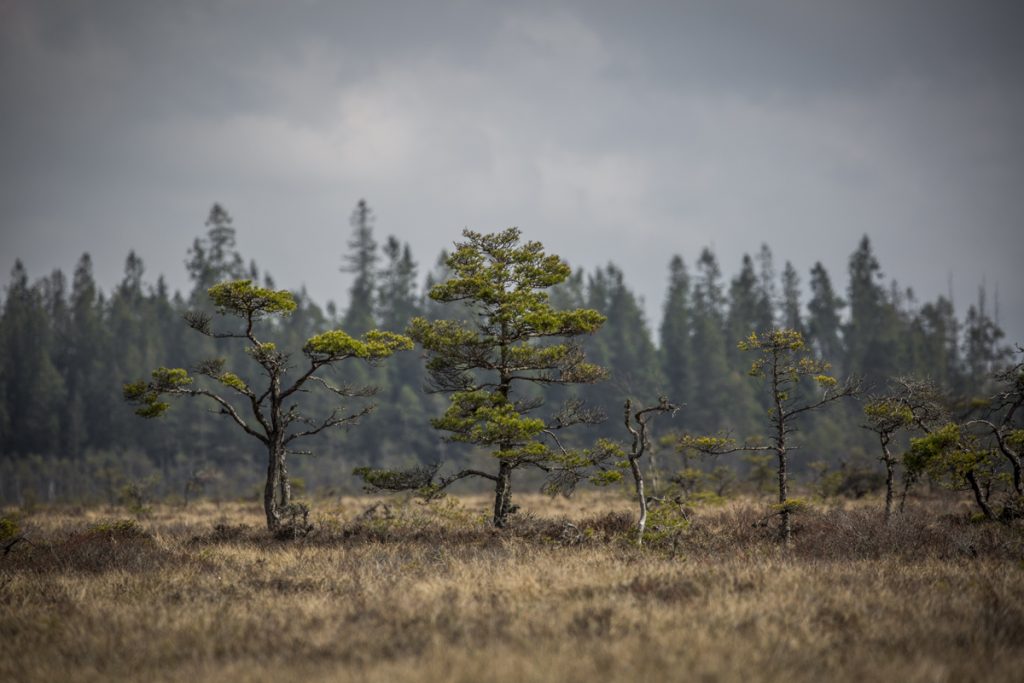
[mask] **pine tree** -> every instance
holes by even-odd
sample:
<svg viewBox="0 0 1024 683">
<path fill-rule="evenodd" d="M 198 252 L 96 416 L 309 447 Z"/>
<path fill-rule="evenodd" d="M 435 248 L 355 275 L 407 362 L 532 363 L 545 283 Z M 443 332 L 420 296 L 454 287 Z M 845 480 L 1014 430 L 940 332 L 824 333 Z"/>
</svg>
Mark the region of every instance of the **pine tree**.
<svg viewBox="0 0 1024 683">
<path fill-rule="evenodd" d="M 767 332 L 752 335 L 738 344 L 741 350 L 756 353 L 757 357 L 750 368 L 749 374 L 764 381 L 770 403 L 768 417 L 770 432 L 768 438 L 770 445 L 751 443 L 738 445 L 729 437 L 684 435 L 680 441 L 680 449 L 690 449 L 710 455 L 721 455 L 738 452 L 767 451 L 775 453 L 778 463 L 779 501 L 774 511 L 780 516 L 780 537 L 783 542 L 789 543 L 792 534 L 791 514 L 800 507 L 800 501 L 789 499 L 789 453 L 793 448 L 790 437 L 795 430 L 794 424 L 797 419 L 836 400 L 854 395 L 858 390 L 858 385 L 849 381 L 841 385 L 836 379 L 826 373 L 830 370 L 828 363 L 814 357 L 797 331 L 782 329 L 773 329 Z M 801 391 L 801 382 L 806 379 L 812 380 L 821 390 L 815 393 Z"/>
<path fill-rule="evenodd" d="M 196 365 L 195 374 L 207 380 L 201 385 L 186 369 L 161 367 L 153 371 L 152 378 L 124 385 L 124 399 L 139 406 L 137 413 L 146 418 L 160 417 L 170 406 L 162 398 L 176 396 L 205 397 L 217 405 L 222 415 L 267 447 L 268 465 L 264 496 L 264 505 L 268 529 L 275 533 L 305 533 L 308 510 L 292 505 L 292 494 L 287 465 L 291 442 L 317 435 L 327 430 L 352 424 L 372 409 L 372 405 L 346 416 L 337 406 L 325 416 L 317 416 L 299 408 L 299 399 L 311 388 L 320 387 L 342 398 L 365 397 L 373 393 L 371 388 L 334 385 L 322 374 L 343 361 L 354 358 L 374 363 L 412 346 L 412 341 L 402 335 L 370 329 L 360 341 L 338 329 L 309 337 L 301 349 L 307 361 L 294 381 L 285 380 L 291 366 L 290 355 L 279 350 L 275 343 L 263 340 L 259 323 L 273 316 L 287 316 L 297 307 L 291 292 L 263 289 L 245 279 L 217 284 L 208 293 L 218 313 L 239 318 L 242 327 L 226 331 L 213 331 L 210 315 L 201 312 L 191 313 L 186 319 L 190 327 L 208 337 L 239 340 L 249 355 L 260 367 L 265 386 L 259 387 L 226 368 L 224 358 L 209 359 Z"/>
<path fill-rule="evenodd" d="M 690 279 L 683 259 L 677 255 L 671 259 L 669 266 L 669 281 L 660 333 L 660 356 L 662 371 L 666 385 L 666 393 L 679 402 L 685 404 L 689 403 L 693 389 L 694 363 L 691 334 L 691 302 Z M 680 423 L 686 426 L 686 411 L 680 416 Z"/>
<path fill-rule="evenodd" d="M 467 230 L 446 263 L 452 275 L 429 291 L 432 300 L 445 303 L 467 302 L 475 314 L 473 321 L 414 319 L 408 333 L 429 353 L 428 369 L 434 389 L 451 395 L 451 403 L 443 416 L 432 421 L 433 427 L 449 433 L 448 440 L 490 448 L 499 465 L 495 474 L 469 468 L 434 482 L 435 468 L 399 472 L 361 468 L 357 472 L 373 487 L 395 490 L 416 489 L 433 496 L 455 481 L 468 477 L 482 477 L 495 483 L 494 526 L 504 527 L 511 512 L 512 471 L 526 466 L 549 470 L 551 463 L 569 455 L 555 432 L 590 418 L 573 403 L 549 418 L 535 415 L 543 402 L 532 389 L 538 386 L 592 383 L 604 377 L 603 370 L 587 361 L 575 338 L 595 332 L 606 319 L 594 310 L 557 311 L 549 303 L 547 290 L 569 277 L 571 270 L 558 256 L 545 254 L 540 242 L 520 242 L 520 231 L 513 227 L 498 233 L 482 234 Z"/>
</svg>

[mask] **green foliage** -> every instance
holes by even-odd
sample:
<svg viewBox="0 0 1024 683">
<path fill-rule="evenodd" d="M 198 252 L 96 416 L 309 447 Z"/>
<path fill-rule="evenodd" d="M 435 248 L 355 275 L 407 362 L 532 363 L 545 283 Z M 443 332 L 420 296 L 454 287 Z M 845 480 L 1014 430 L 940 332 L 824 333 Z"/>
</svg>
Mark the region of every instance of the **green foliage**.
<svg viewBox="0 0 1024 683">
<path fill-rule="evenodd" d="M 0 517 L 0 542 L 6 541 L 15 537 L 20 533 L 20 526 L 17 519 L 12 515 L 4 515 Z"/>
<path fill-rule="evenodd" d="M 608 486 L 619 482 L 623 480 L 623 473 L 618 470 L 604 470 L 596 472 L 590 476 L 589 481 L 597 486 Z"/>
<path fill-rule="evenodd" d="M 413 346 L 412 340 L 403 335 L 379 330 L 370 330 L 359 341 L 341 330 L 332 330 L 314 336 L 307 340 L 303 348 L 304 353 L 318 363 L 327 363 L 349 358 L 357 358 L 371 362 L 382 360 L 401 350 L 410 350 Z"/>
<path fill-rule="evenodd" d="M 905 401 L 891 397 L 882 397 L 867 401 L 864 406 L 864 414 L 874 429 L 889 432 L 912 425 L 915 418 L 913 410 Z"/>
<path fill-rule="evenodd" d="M 925 473 L 940 483 L 953 488 L 963 488 L 968 477 L 982 475 L 987 479 L 996 475 L 995 468 L 997 462 L 994 450 L 984 445 L 973 435 L 967 432 L 961 424 L 949 423 L 927 435 L 911 439 L 910 451 L 904 456 L 904 464 L 908 471 L 916 476 Z"/>
<path fill-rule="evenodd" d="M 444 416 L 430 421 L 435 428 L 449 432 L 448 440 L 492 446 L 501 443 L 506 451 L 513 445 L 524 445 L 539 435 L 545 428 L 545 420 L 523 416 L 507 398 L 499 393 L 492 393 L 485 390 L 454 393 L 450 405 Z"/>
<path fill-rule="evenodd" d="M 693 435 L 688 433 L 680 436 L 677 442 L 677 449 L 681 451 L 686 450 L 691 450 L 700 453 L 713 455 L 722 454 L 734 450 L 736 446 L 736 440 L 730 437 L 724 436 Z"/>
<path fill-rule="evenodd" d="M 208 294 L 219 313 L 235 315 L 247 319 L 256 320 L 271 314 L 288 315 L 297 308 L 294 298 L 290 291 L 282 290 L 276 291 L 254 285 L 251 280 L 235 280 L 214 285 L 208 290 Z"/>
<path fill-rule="evenodd" d="M 467 230 L 462 233 L 465 239 L 447 259 L 448 279 L 432 287 L 428 295 L 434 302 L 463 304 L 476 315 L 468 321 L 413 319 L 406 332 L 430 354 L 427 366 L 434 388 L 451 394 L 451 401 L 443 416 L 430 421 L 435 428 L 448 432 L 448 440 L 491 447 L 491 454 L 502 462 L 504 476 L 519 464 L 561 461 L 563 472 L 577 469 L 572 460 L 582 455 L 549 447 L 540 440 L 550 425 L 548 420 L 526 414 L 535 407 L 517 397 L 519 384 L 563 385 L 596 382 L 605 376 L 603 369 L 589 362 L 572 338 L 595 332 L 605 321 L 604 315 L 589 309 L 557 310 L 550 304 L 547 289 L 565 280 L 572 271 L 558 256 L 545 254 L 539 241 L 521 242 L 519 229 L 513 228 L 487 235 Z M 559 427 L 568 424 L 555 417 Z"/>
<path fill-rule="evenodd" d="M 437 470 L 437 466 L 422 466 L 401 470 L 395 470 L 383 468 L 363 467 L 354 468 L 353 473 L 364 481 L 368 491 L 413 491 L 418 495 L 426 499 L 432 499 L 441 493 L 440 489 L 435 485 L 434 480 Z"/>
<path fill-rule="evenodd" d="M 248 393 L 249 389 L 245 382 L 237 375 L 231 372 L 223 372 L 216 377 L 217 380 L 223 384 L 241 393 Z"/>
<path fill-rule="evenodd" d="M 160 396 L 164 394 L 177 394 L 188 393 L 188 388 L 194 381 L 183 368 L 168 368 L 162 367 L 153 370 L 151 382 L 140 381 L 123 384 L 123 396 L 125 400 L 139 406 L 135 411 L 137 415 L 147 418 L 154 418 L 163 415 L 171 405 L 160 400 Z"/>
<path fill-rule="evenodd" d="M 684 534 L 690 529 L 691 523 L 689 518 L 680 506 L 666 503 L 653 506 L 649 510 L 644 536 L 645 545 L 656 548 L 672 544 L 680 535 Z"/>
<path fill-rule="evenodd" d="M 780 513 L 797 513 L 809 511 L 812 506 L 810 502 L 802 498 L 790 498 L 783 502 L 774 504 L 769 507 L 773 512 Z"/>
</svg>

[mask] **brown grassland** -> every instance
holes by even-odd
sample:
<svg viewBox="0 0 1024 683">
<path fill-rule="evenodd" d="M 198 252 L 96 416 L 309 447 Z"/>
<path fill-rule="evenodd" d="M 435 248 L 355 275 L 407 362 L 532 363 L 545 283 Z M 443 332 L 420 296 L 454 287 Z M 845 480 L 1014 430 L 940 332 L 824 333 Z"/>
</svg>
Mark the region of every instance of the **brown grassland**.
<svg viewBox="0 0 1024 683">
<path fill-rule="evenodd" d="M 498 531 L 486 525 L 487 498 L 451 498 L 428 505 L 392 500 L 366 514 L 372 499 L 352 498 L 316 503 L 316 531 L 298 541 L 273 540 L 262 527 L 262 510 L 254 504 L 158 506 L 135 524 L 124 510 L 43 508 L 17 520 L 25 538 L 0 559 L 0 681 L 665 681 L 1024 681 L 1024 533 L 1020 527 L 971 522 L 966 507 L 948 515 L 949 501 L 916 501 L 889 527 L 883 526 L 879 500 L 817 506 L 798 517 L 792 547 L 779 547 L 771 528 L 756 525 L 766 506 L 750 499 L 684 509 L 665 507 L 653 515 L 650 546 L 638 550 L 632 543 L 630 501 L 611 493 L 594 493 L 567 500 L 522 495 L 513 527 Z"/>
</svg>

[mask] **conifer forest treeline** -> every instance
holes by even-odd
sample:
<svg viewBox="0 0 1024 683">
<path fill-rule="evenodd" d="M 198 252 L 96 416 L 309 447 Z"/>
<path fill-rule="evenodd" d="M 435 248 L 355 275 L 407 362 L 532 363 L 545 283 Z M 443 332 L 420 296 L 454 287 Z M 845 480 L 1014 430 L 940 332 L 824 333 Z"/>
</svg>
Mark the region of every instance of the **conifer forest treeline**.
<svg viewBox="0 0 1024 683">
<path fill-rule="evenodd" d="M 613 262 L 589 272 L 579 269 L 549 292 L 555 310 L 594 309 L 608 318 L 598 331 L 581 339 L 588 361 L 609 370 L 605 382 L 538 389 L 552 399 L 576 398 L 609 417 L 565 437 L 572 444 L 624 438 L 621 416 L 625 399 L 649 406 L 664 396 L 680 409 L 654 424 L 652 465 L 666 480 L 702 477 L 720 488 L 757 481 L 767 470 L 762 455 L 706 459 L 680 454 L 668 443 L 671 433 L 727 434 L 743 442 L 763 433 L 769 400 L 738 343 L 753 333 L 780 327 L 800 332 L 814 354 L 831 364 L 831 375 L 859 378 L 866 394 L 883 391 L 896 377 L 930 381 L 960 406 L 992 392 L 993 375 L 1013 362 L 1011 350 L 985 302 L 985 292 L 960 316 L 946 296 L 925 303 L 895 283 L 866 236 L 852 246 L 847 273 L 829 273 L 819 262 L 806 274 L 774 255 L 768 245 L 753 245 L 730 279 L 711 249 L 669 258 L 661 320 L 646 321 L 640 300 Z M 235 245 L 236 228 L 227 210 L 215 204 L 202 232 L 185 252 L 191 291 L 172 293 L 163 278 L 146 273 L 141 255 L 128 253 L 122 280 L 108 293 L 96 286 L 89 254 L 82 255 L 69 278 L 60 270 L 38 278 L 17 262 L 6 286 L 0 323 L 0 503 L 83 502 L 137 503 L 155 497 L 257 498 L 262 495 L 261 466 L 267 456 L 211 405 L 181 400 L 157 420 L 142 420 L 123 398 L 124 383 L 148 376 L 154 367 L 191 368 L 197 359 L 223 357 L 223 367 L 256 374 L 254 358 L 231 340 L 197 333 L 182 321 L 217 313 L 207 290 L 224 281 L 246 279 L 269 289 L 292 283 L 275 283 L 269 271 L 244 258 Z M 292 487 L 322 493 L 358 491 L 362 483 L 351 474 L 356 467 L 395 468 L 471 463 L 483 455 L 471 445 L 447 442 L 430 423 L 445 412 L 448 397 L 431 391 L 420 347 L 377 364 L 352 363 L 329 370 L 338 387 L 377 386 L 377 393 L 349 390 L 344 410 L 359 427 L 313 434 L 291 459 Z M 314 302 L 304 290 L 293 291 L 295 310 L 266 329 L 277 349 L 299 351 L 309 339 L 335 328 L 357 337 L 372 329 L 403 333 L 414 318 L 455 319 L 468 314 L 458 303 L 441 303 L 426 296 L 431 287 L 448 279 L 444 258 L 424 264 L 400 240 L 376 233 L 372 210 L 361 200 L 351 216 L 351 236 L 338 266 L 353 277 L 344 308 Z M 828 411 L 810 413 L 800 427 L 801 450 L 793 465 L 795 477 L 813 483 L 830 477 L 854 488 L 882 488 L 887 472 L 879 460 L 878 433 L 866 426 L 863 402 L 845 400 Z M 339 397 L 330 393 L 302 398 L 316 412 L 329 416 Z"/>
</svg>

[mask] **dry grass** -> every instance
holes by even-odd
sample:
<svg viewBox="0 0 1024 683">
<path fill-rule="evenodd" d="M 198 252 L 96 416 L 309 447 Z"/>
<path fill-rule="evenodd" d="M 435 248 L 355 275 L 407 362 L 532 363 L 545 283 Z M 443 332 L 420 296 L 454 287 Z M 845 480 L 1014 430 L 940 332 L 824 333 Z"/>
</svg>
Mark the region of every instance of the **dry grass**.
<svg viewBox="0 0 1024 683">
<path fill-rule="evenodd" d="M 365 498 L 319 505 L 317 532 L 295 543 L 268 539 L 257 506 L 160 508 L 137 528 L 99 524 L 111 511 L 42 511 L 20 521 L 28 537 L 0 561 L 0 679 L 14 681 L 150 680 L 155 681 L 580 681 L 886 680 L 915 681 L 1020 680 L 1024 655 L 1024 543 L 1021 530 L 937 516 L 919 507 L 886 529 L 874 505 L 817 510 L 801 517 L 792 549 L 779 548 L 766 528 L 754 526 L 764 507 L 747 501 L 683 512 L 687 519 L 663 517 L 663 528 L 644 551 L 629 545 L 629 502 L 609 496 L 587 496 L 572 502 L 523 497 L 525 511 L 511 530 L 497 531 L 485 526 L 487 499 L 472 498 L 425 506 L 390 502 L 364 518 Z"/>
</svg>

